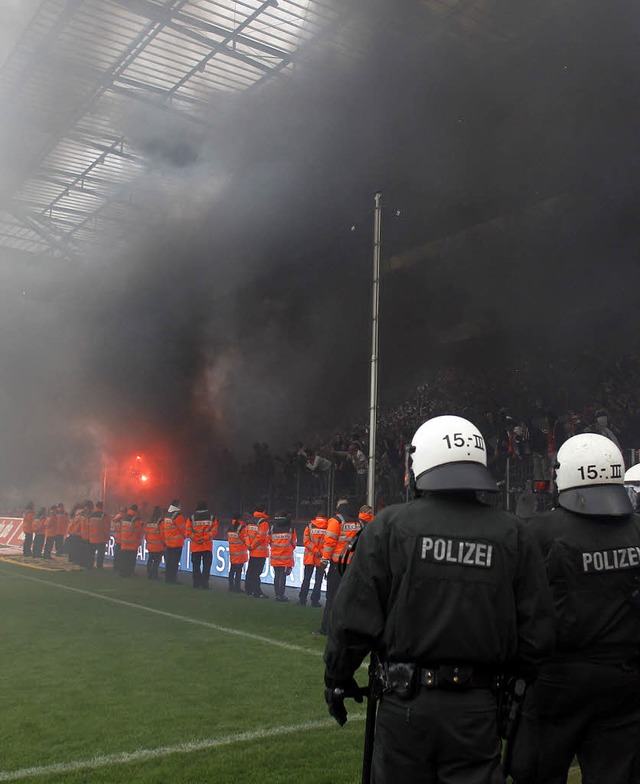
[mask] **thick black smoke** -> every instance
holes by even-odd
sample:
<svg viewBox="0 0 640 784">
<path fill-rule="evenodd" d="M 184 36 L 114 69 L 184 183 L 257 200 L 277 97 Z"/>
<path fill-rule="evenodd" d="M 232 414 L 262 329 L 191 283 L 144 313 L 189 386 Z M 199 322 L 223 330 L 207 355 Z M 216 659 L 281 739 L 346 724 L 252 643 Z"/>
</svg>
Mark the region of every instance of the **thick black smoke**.
<svg viewBox="0 0 640 784">
<path fill-rule="evenodd" d="M 212 487 L 224 448 L 243 456 L 257 440 L 281 449 L 321 428 L 367 416 L 373 196 L 384 194 L 381 344 L 381 403 L 438 367 L 455 365 L 471 381 L 478 368 L 518 366 L 523 356 L 539 363 L 541 392 L 567 380 L 545 376 L 546 358 L 589 349 L 612 354 L 634 344 L 639 238 L 638 215 L 638 13 L 629 2 L 461 3 L 443 17 L 429 11 L 429 3 L 381 0 L 374 3 L 342 3 L 346 18 L 334 35 L 353 55 L 344 60 L 317 47 L 302 52 L 293 76 L 215 106 L 207 128 L 167 119 L 167 114 L 138 106 L 119 108 L 127 143 L 147 157 L 150 169 L 137 185 L 125 250 L 99 249 L 81 263 L 7 261 L 2 323 L 4 349 L 1 412 L 6 428 L 2 483 L 25 496 L 43 486 L 63 489 L 97 474 L 104 459 L 146 449 L 161 451 L 176 485 Z M 471 336 L 480 350 L 464 351 L 459 336 Z"/>
</svg>

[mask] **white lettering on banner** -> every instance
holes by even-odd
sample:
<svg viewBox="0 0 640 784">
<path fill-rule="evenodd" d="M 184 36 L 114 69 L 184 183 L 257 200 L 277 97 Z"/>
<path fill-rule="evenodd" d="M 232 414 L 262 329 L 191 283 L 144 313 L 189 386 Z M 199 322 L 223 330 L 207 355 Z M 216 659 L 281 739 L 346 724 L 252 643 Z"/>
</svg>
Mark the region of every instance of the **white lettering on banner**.
<svg viewBox="0 0 640 784">
<path fill-rule="evenodd" d="M 640 546 L 627 546 L 627 547 L 582 553 L 582 561 L 583 573 L 588 574 L 592 574 L 610 571 L 620 571 L 640 566 Z"/>
<path fill-rule="evenodd" d="M 0 546 L 15 544 L 16 537 L 22 532 L 22 518 L 6 518 L 0 518 Z"/>
<path fill-rule="evenodd" d="M 484 568 L 491 568 L 494 545 L 490 543 L 481 541 L 471 541 L 431 536 L 424 536 L 422 540 L 420 552 L 421 560 L 441 564 L 454 564 Z"/>
</svg>

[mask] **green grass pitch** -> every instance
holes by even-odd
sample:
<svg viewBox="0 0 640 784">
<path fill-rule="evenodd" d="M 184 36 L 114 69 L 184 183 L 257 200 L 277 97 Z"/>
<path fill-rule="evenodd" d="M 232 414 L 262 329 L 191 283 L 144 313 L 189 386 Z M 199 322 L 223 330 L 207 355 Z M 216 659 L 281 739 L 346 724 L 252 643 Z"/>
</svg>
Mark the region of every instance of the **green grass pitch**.
<svg viewBox="0 0 640 784">
<path fill-rule="evenodd" d="M 139 566 L 135 579 L 118 578 L 109 567 L 102 571 L 50 571 L 27 567 L 14 558 L 0 560 L 0 605 L 2 609 L 0 703 L 2 714 L 2 751 L 0 759 L 0 782 L 26 781 L 35 784 L 198 784 L 236 782 L 243 784 L 352 784 L 360 781 L 365 710 L 349 701 L 350 720 L 342 730 L 328 717 L 322 695 L 324 639 L 310 634 L 319 625 L 320 610 L 295 605 L 296 589 L 289 589 L 290 604 L 256 600 L 226 591 L 226 582 L 218 579 L 210 592 L 192 590 L 189 575 L 180 575 L 185 585 L 173 586 L 148 581 Z M 577 784 L 581 778 L 573 772 L 569 784 Z M 358 679 L 365 683 L 364 668 Z"/>
</svg>

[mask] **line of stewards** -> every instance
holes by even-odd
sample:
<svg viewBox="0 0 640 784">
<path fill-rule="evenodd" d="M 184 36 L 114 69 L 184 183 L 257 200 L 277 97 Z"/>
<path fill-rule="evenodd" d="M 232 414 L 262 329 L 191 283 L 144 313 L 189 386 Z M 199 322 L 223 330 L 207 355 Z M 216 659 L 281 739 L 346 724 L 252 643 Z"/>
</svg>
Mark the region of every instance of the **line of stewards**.
<svg viewBox="0 0 640 784">
<path fill-rule="evenodd" d="M 322 562 L 325 569 L 328 565 L 326 598 L 321 624 L 317 634 L 328 635 L 331 608 L 341 581 L 342 576 L 340 564 L 344 551 L 349 548 L 354 538 L 359 535 L 365 524 L 351 509 L 349 499 L 343 498 L 338 500 L 335 513 L 328 521 L 323 543 Z M 350 554 L 347 563 L 352 559 Z"/>
<path fill-rule="evenodd" d="M 170 584 L 178 584 L 177 578 L 180 559 L 185 538 L 186 526 L 186 520 L 180 508 L 180 503 L 179 499 L 174 499 L 169 506 L 163 518 L 161 529 L 165 545 L 165 583 Z"/>
<path fill-rule="evenodd" d="M 146 545 L 148 553 L 147 568 L 147 575 L 148 579 L 155 580 L 159 580 L 159 567 L 165 552 L 165 544 L 162 532 L 162 510 L 160 506 L 155 506 L 152 512 L 150 519 L 144 524 L 143 533 L 146 541 Z"/>
<path fill-rule="evenodd" d="M 32 525 L 33 537 L 32 556 L 39 559 L 42 555 L 45 539 L 46 509 L 41 506 L 34 516 Z"/>
<path fill-rule="evenodd" d="M 286 578 L 292 571 L 294 564 L 294 551 L 297 544 L 297 535 L 290 518 L 285 512 L 278 512 L 274 518 L 269 537 L 270 553 L 270 563 L 274 570 L 274 589 L 276 601 L 283 602 L 289 601 L 285 594 L 286 590 Z"/>
<path fill-rule="evenodd" d="M 244 565 L 248 560 L 248 549 L 243 537 L 245 523 L 241 518 L 240 514 L 235 514 L 232 520 L 227 533 L 227 539 L 229 547 L 229 552 L 230 566 L 228 579 L 230 592 L 241 592 L 241 578 Z"/>
<path fill-rule="evenodd" d="M 311 607 L 321 607 L 320 599 L 323 579 L 324 579 L 324 568 L 322 564 L 322 553 L 324 537 L 328 521 L 326 517 L 319 508 L 315 516 L 304 529 L 303 538 L 304 552 L 303 556 L 304 574 L 299 594 L 298 604 L 306 606 L 311 580 L 315 572 L 314 586 L 311 592 Z"/>
<path fill-rule="evenodd" d="M 257 506 L 252 516 L 244 527 L 243 537 L 248 550 L 249 558 L 245 580 L 245 591 L 247 595 L 256 598 L 269 598 L 262 590 L 260 577 L 269 553 L 269 518 L 262 506 Z"/>
<path fill-rule="evenodd" d="M 213 540 L 218 532 L 218 522 L 208 510 L 206 501 L 202 500 L 197 502 L 197 509 L 193 516 L 187 521 L 185 534 L 191 541 L 192 584 L 194 589 L 201 589 L 208 590 L 212 561 Z"/>
<path fill-rule="evenodd" d="M 33 523 L 35 514 L 33 501 L 27 504 L 27 505 L 23 514 L 22 524 L 23 542 L 23 556 L 29 557 L 32 555 L 33 537 Z"/>
<path fill-rule="evenodd" d="M 119 574 L 123 577 L 132 577 L 134 573 L 138 548 L 140 547 L 142 541 L 143 531 L 143 526 L 137 505 L 133 504 L 122 518 L 120 534 L 121 542 L 120 563 Z"/>
<path fill-rule="evenodd" d="M 99 569 L 103 569 L 106 546 L 110 536 L 111 531 L 110 518 L 104 513 L 102 502 L 97 502 L 94 509 L 87 516 L 89 531 L 89 540 L 87 550 L 87 557 L 86 566 L 91 569 L 95 566 Z"/>
</svg>

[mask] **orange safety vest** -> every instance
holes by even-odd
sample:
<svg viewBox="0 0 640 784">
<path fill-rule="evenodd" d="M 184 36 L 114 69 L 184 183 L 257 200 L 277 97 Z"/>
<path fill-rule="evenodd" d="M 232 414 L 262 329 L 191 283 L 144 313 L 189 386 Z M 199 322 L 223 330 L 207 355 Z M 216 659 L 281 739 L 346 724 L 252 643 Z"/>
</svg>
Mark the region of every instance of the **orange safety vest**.
<svg viewBox="0 0 640 784">
<path fill-rule="evenodd" d="M 167 512 L 163 519 L 161 527 L 163 537 L 167 548 L 175 548 L 182 547 L 184 543 L 186 525 L 186 521 L 180 510 L 171 513 Z"/>
<path fill-rule="evenodd" d="M 46 537 L 54 537 L 57 533 L 57 516 L 55 512 L 50 512 L 47 516 L 45 520 L 45 528 L 44 530 Z"/>
<path fill-rule="evenodd" d="M 143 528 L 143 532 L 146 540 L 146 545 L 148 552 L 156 553 L 165 551 L 165 545 L 161 529 L 162 524 L 160 520 L 155 521 L 150 521 L 145 524 Z"/>
<path fill-rule="evenodd" d="M 325 560 L 330 560 L 338 563 L 343 552 L 349 545 L 352 539 L 361 531 L 364 526 L 363 522 L 359 520 L 347 520 L 337 512 L 335 516 L 330 518 L 328 522 L 326 531 L 324 535 L 322 557 Z"/>
<path fill-rule="evenodd" d="M 292 527 L 285 530 L 271 530 L 269 537 L 269 541 L 271 550 L 270 562 L 271 566 L 278 567 L 292 567 L 294 564 L 294 549 L 297 543 L 297 535 L 295 529 Z"/>
<path fill-rule="evenodd" d="M 33 531 L 34 535 L 37 534 L 43 534 L 45 530 L 45 526 L 46 518 L 44 517 L 35 516 L 33 520 Z"/>
<path fill-rule="evenodd" d="M 121 537 L 121 549 L 125 551 L 137 550 L 142 541 L 143 527 L 141 520 L 136 511 L 130 510 L 122 518 L 121 529 L 120 533 Z"/>
<path fill-rule="evenodd" d="M 62 510 L 63 511 L 57 511 L 56 515 L 57 517 L 57 534 L 60 535 L 67 536 L 70 519 L 69 515 L 66 511 Z"/>
<path fill-rule="evenodd" d="M 218 531 L 218 524 L 217 519 L 213 518 L 208 510 L 199 510 L 186 522 L 186 537 L 191 540 L 191 552 L 199 552 L 212 551 L 212 541 Z"/>
<path fill-rule="evenodd" d="M 119 545 L 121 544 L 121 532 L 122 520 L 125 513 L 119 512 L 113 517 L 111 527 L 113 532 L 115 543 Z"/>
<path fill-rule="evenodd" d="M 34 533 L 34 527 L 33 529 L 35 513 L 31 510 L 24 513 L 23 520 L 23 533 Z"/>
<path fill-rule="evenodd" d="M 104 544 L 109 540 L 110 532 L 110 523 L 106 514 L 101 510 L 95 510 L 88 515 L 89 531 L 89 542 L 92 544 Z"/>
<path fill-rule="evenodd" d="M 85 509 L 80 512 L 80 533 L 82 540 L 88 542 L 89 538 L 90 529 L 89 514 Z"/>
<path fill-rule="evenodd" d="M 242 521 L 233 519 L 227 533 L 227 538 L 229 545 L 230 564 L 235 565 L 242 564 L 248 562 L 248 552 L 246 544 L 243 539 L 244 529 L 244 525 Z"/>
<path fill-rule="evenodd" d="M 323 516 L 317 516 L 305 528 L 303 536 L 304 550 L 303 561 L 304 565 L 312 565 L 317 567 L 321 565 L 323 542 L 327 524 L 327 518 Z"/>
<path fill-rule="evenodd" d="M 250 557 L 261 558 L 267 558 L 269 555 L 269 519 L 267 515 L 261 512 L 253 512 L 253 519 L 246 523 L 243 534 L 243 537 L 248 550 Z"/>
</svg>

